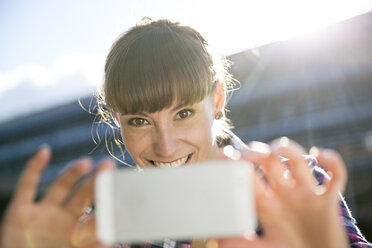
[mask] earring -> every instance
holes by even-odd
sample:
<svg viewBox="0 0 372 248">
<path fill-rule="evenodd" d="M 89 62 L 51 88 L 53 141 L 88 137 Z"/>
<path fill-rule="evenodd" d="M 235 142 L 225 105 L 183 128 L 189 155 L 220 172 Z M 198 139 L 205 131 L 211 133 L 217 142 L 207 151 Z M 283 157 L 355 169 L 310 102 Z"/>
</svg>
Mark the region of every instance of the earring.
<svg viewBox="0 0 372 248">
<path fill-rule="evenodd" d="M 223 117 L 223 113 L 222 112 L 218 112 L 215 116 L 214 118 L 217 120 L 219 120 Z"/>
</svg>

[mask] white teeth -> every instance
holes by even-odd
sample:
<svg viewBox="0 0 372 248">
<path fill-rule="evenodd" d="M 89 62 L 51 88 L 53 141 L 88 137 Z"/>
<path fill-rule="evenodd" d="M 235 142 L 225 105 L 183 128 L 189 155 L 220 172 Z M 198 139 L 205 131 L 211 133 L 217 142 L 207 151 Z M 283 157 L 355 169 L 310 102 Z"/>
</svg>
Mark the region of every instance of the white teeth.
<svg viewBox="0 0 372 248">
<path fill-rule="evenodd" d="M 169 163 L 158 162 L 154 161 L 154 165 L 158 167 L 164 167 L 162 168 L 170 167 L 168 168 L 173 167 L 177 167 L 183 165 L 187 160 L 188 156 L 186 156 L 173 162 Z"/>
</svg>

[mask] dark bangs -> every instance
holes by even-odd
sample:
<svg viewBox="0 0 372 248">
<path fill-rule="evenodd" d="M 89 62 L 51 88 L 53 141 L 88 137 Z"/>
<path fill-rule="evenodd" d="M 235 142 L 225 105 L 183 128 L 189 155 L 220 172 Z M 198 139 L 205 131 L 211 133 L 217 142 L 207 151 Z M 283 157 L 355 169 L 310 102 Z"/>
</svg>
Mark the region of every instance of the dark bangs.
<svg viewBox="0 0 372 248">
<path fill-rule="evenodd" d="M 119 39 L 114 45 L 106 61 L 104 92 L 106 104 L 114 111 L 124 114 L 132 114 L 144 112 L 152 113 L 171 106 L 175 102 L 181 105 L 193 104 L 202 100 L 213 90 L 215 73 L 212 68 L 214 63 L 211 56 L 206 50 L 207 43 L 196 31 L 189 27 L 184 27 L 165 21 L 158 23 L 155 27 L 151 24 L 135 27 Z"/>
</svg>

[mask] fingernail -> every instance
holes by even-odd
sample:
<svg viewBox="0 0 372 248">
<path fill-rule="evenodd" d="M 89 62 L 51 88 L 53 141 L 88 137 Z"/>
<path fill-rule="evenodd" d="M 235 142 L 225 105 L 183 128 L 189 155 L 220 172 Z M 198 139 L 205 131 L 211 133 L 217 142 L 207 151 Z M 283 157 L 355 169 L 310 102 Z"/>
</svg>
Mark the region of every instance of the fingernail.
<svg viewBox="0 0 372 248">
<path fill-rule="evenodd" d="M 283 147 L 285 147 L 289 146 L 289 138 L 284 136 L 285 137 L 281 137 L 279 141 L 279 145 Z"/>
<path fill-rule="evenodd" d="M 249 143 L 249 148 L 253 151 L 261 153 L 268 154 L 271 152 L 270 146 L 268 144 L 261 142 L 255 141 L 253 141 Z"/>
<path fill-rule="evenodd" d="M 51 148 L 48 144 L 43 144 L 40 146 L 39 147 L 37 151 L 42 153 L 46 153 L 50 152 Z"/>
<path fill-rule="evenodd" d="M 289 138 L 285 136 L 277 139 L 276 139 L 270 143 L 270 147 L 272 151 L 276 151 L 281 148 L 286 147 L 288 147 L 290 142 Z"/>
<path fill-rule="evenodd" d="M 228 145 L 224 147 L 223 150 L 224 155 L 228 157 L 231 157 L 234 151 L 234 148 L 230 145 Z"/>
<path fill-rule="evenodd" d="M 310 148 L 309 153 L 309 154 L 314 156 L 317 157 L 319 156 L 319 152 L 320 152 L 319 148 L 315 146 L 314 146 Z"/>
<path fill-rule="evenodd" d="M 314 190 L 316 195 L 321 195 L 325 193 L 326 191 L 326 187 L 323 185 L 319 185 L 317 186 L 316 186 Z"/>
<path fill-rule="evenodd" d="M 239 160 L 241 157 L 241 153 L 232 146 L 230 145 L 228 145 L 223 148 L 223 152 L 225 156 L 233 160 Z"/>
</svg>

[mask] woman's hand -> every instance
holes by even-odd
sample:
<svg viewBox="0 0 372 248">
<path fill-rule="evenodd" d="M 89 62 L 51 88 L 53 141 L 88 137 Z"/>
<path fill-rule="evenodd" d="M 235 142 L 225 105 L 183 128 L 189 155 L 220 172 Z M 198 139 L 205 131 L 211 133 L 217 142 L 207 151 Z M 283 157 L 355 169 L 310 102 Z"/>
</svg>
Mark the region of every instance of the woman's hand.
<svg viewBox="0 0 372 248">
<path fill-rule="evenodd" d="M 37 186 L 42 172 L 49 162 L 51 155 L 50 149 L 44 146 L 31 158 L 23 172 L 15 193 L 4 215 L 1 225 L 0 247 L 5 248 L 12 248 L 35 247 L 39 248 L 46 247 L 104 247 L 99 244 L 95 237 L 94 219 L 83 226 L 80 225 L 79 219 L 83 213 L 85 208 L 89 206 L 93 201 L 94 181 L 95 175 L 98 171 L 106 169 L 114 168 L 114 163 L 110 160 L 106 160 L 102 162 L 91 176 L 77 187 L 76 184 L 82 176 L 86 175 L 91 168 L 91 163 L 90 159 L 81 159 L 71 164 L 56 180 L 51 186 L 49 190 L 40 202 L 35 202 L 35 196 L 37 192 Z"/>
<path fill-rule="evenodd" d="M 246 247 L 266 248 L 275 247 L 315 247 L 340 248 L 349 246 L 346 235 L 339 212 L 340 191 L 344 189 L 346 181 L 346 170 L 340 155 L 331 150 L 318 150 L 316 157 L 320 165 L 330 172 L 331 178 L 320 191 L 310 169 L 302 155 L 307 153 L 301 146 L 285 138 L 273 141 L 270 147 L 271 152 L 265 153 L 250 151 L 242 154 L 243 158 L 257 165 L 263 170 L 266 179 L 264 180 L 255 172 L 255 191 L 258 216 L 264 232 L 262 236 L 249 239 L 243 238 L 232 238 L 219 240 L 219 248 L 235 247 L 233 248 Z M 283 164 L 280 156 L 290 159 L 286 162 L 291 172 L 288 176 L 284 176 L 286 168 Z"/>
</svg>

